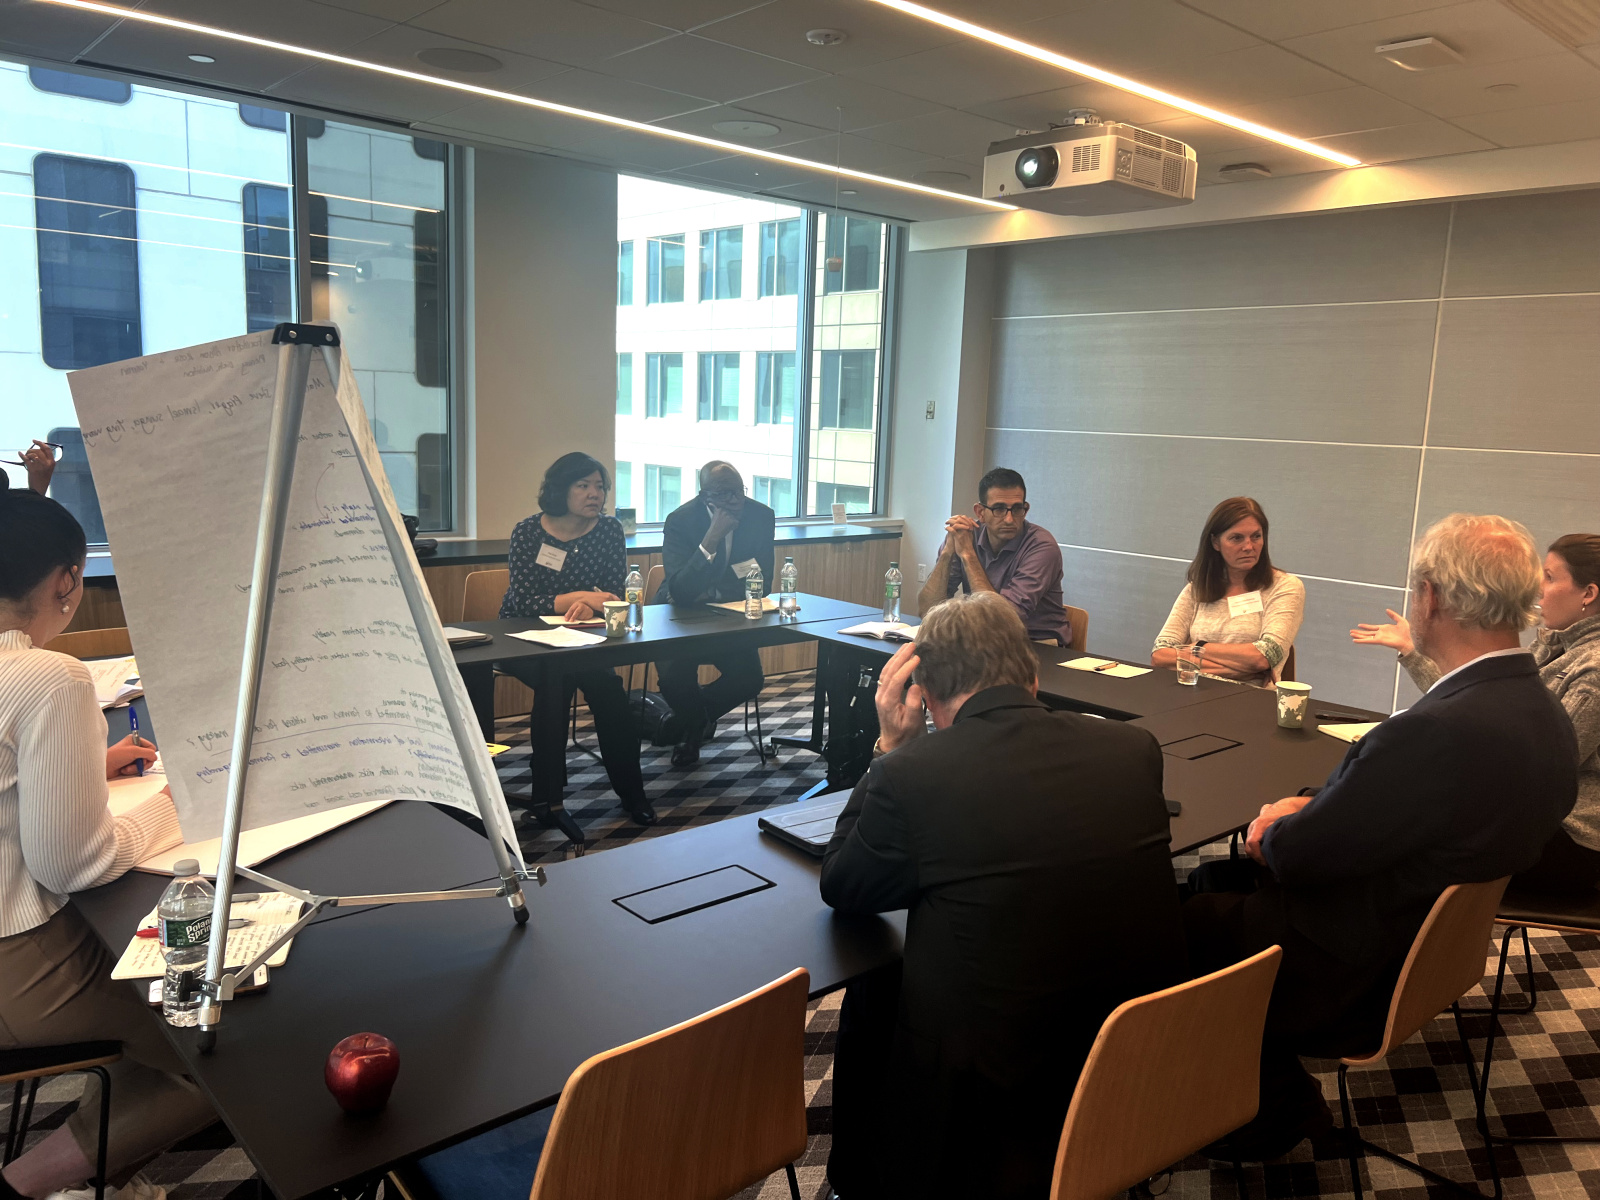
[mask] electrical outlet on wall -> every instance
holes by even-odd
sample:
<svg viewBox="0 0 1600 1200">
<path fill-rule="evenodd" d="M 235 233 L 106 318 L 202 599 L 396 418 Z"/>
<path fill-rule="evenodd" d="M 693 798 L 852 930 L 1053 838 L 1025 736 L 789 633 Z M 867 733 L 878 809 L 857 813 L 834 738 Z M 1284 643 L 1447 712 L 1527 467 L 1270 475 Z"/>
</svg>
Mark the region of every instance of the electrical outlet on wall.
<svg viewBox="0 0 1600 1200">
<path fill-rule="evenodd" d="M 929 420 L 933 420 L 935 416 L 935 401 L 929 400 L 927 403 L 925 413 L 925 419 Z"/>
</svg>

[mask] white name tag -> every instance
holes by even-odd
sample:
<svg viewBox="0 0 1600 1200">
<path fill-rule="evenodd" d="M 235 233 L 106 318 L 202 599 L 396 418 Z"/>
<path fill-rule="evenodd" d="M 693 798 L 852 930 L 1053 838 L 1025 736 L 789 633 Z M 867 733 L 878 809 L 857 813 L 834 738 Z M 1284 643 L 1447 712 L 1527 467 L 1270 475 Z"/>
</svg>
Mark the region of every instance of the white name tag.
<svg viewBox="0 0 1600 1200">
<path fill-rule="evenodd" d="M 536 559 L 537 565 L 558 572 L 562 571 L 568 552 L 547 543 L 541 546 Z"/>
<path fill-rule="evenodd" d="M 1230 618 L 1264 611 L 1260 590 L 1227 597 Z"/>
<path fill-rule="evenodd" d="M 757 565 L 757 561 L 752 557 L 732 565 L 732 569 L 734 573 L 739 579 L 743 580 L 746 576 L 751 568 Z"/>
</svg>

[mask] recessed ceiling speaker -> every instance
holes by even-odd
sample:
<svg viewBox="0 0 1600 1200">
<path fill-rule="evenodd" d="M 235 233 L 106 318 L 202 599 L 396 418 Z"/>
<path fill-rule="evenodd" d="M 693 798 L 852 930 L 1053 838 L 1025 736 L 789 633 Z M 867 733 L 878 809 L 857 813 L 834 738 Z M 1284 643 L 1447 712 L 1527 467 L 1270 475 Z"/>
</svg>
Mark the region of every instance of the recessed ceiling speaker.
<svg viewBox="0 0 1600 1200">
<path fill-rule="evenodd" d="M 930 170 L 916 173 L 912 177 L 913 181 L 933 186 L 950 187 L 970 182 L 971 176 L 965 173 L 945 170 Z"/>
<path fill-rule="evenodd" d="M 1375 46 L 1375 54 L 1408 71 L 1427 71 L 1460 64 L 1465 61 L 1461 54 L 1442 40 L 1429 36 L 1409 39 Z"/>
<path fill-rule="evenodd" d="M 725 135 L 764 138 L 775 136 L 781 132 L 781 128 L 777 125 L 766 122 L 751 120 L 725 120 L 714 123 L 712 127 L 714 131 Z"/>
<path fill-rule="evenodd" d="M 845 31 L 829 28 L 820 28 L 808 31 L 805 36 L 808 42 L 817 46 L 832 46 L 844 42 L 849 36 Z"/>
<path fill-rule="evenodd" d="M 437 69 L 461 73 L 489 73 L 502 69 L 504 64 L 499 60 L 487 54 L 451 47 L 437 47 L 420 51 L 415 56 L 420 62 Z"/>
</svg>

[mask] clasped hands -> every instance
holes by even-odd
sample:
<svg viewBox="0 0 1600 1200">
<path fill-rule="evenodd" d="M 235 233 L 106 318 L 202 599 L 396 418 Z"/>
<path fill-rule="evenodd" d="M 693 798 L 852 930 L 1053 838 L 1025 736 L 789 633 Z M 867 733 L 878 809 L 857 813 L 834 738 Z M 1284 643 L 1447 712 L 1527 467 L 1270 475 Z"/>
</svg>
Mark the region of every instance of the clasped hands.
<svg viewBox="0 0 1600 1200">
<path fill-rule="evenodd" d="M 1248 828 L 1246 842 L 1246 850 L 1250 857 L 1262 865 L 1266 865 L 1262 845 L 1262 841 L 1267 831 L 1275 821 L 1284 816 L 1297 813 L 1309 803 L 1312 797 L 1301 796 L 1285 798 L 1261 807 L 1258 817 L 1253 820 Z"/>
</svg>

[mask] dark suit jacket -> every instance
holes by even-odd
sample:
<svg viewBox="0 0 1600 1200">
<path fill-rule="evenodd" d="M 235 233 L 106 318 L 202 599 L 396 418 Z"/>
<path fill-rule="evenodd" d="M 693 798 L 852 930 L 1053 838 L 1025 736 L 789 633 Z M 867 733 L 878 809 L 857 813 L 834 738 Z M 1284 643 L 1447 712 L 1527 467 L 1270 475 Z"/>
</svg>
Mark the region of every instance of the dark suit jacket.
<svg viewBox="0 0 1600 1200">
<path fill-rule="evenodd" d="M 732 565 L 754 557 L 762 571 L 765 593 L 775 590 L 775 512 L 766 505 L 747 499 L 733 537 L 731 558 L 724 547 L 719 547 L 715 561 L 708 561 L 698 548 L 710 527 L 711 517 L 704 499 L 698 495 L 669 514 L 663 528 L 664 582 L 657 600 L 681 603 L 736 600 L 744 598 L 744 580 L 734 575 Z"/>
<path fill-rule="evenodd" d="M 821 897 L 836 909 L 872 913 L 909 908 L 889 1102 L 883 1105 L 883 1195 L 1046 1196 L 1061 1126 L 1082 1064 L 1105 1016 L 1120 1002 L 1184 979 L 1186 961 L 1170 852 L 1161 749 L 1149 733 L 1127 725 L 1049 709 L 1020 687 L 986 689 L 965 703 L 951 726 L 879 758 L 856 787 L 825 853 Z"/>
<path fill-rule="evenodd" d="M 1408 710 L 1384 720 L 1351 749 L 1320 792 L 1302 811 L 1275 821 L 1263 839 L 1264 857 L 1281 886 L 1287 920 L 1294 928 L 1343 961 L 1364 965 L 1404 956 L 1438 894 L 1451 884 L 1495 879 L 1530 867 L 1576 800 L 1577 745 L 1569 718 L 1541 681 L 1531 655 L 1513 655 L 1479 660 L 1433 688 Z"/>
</svg>

